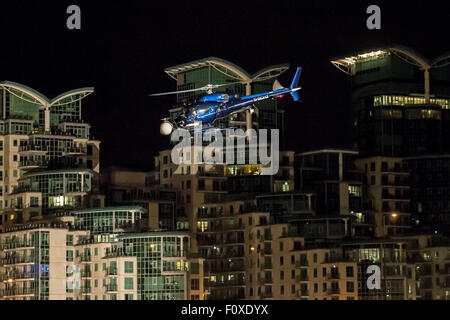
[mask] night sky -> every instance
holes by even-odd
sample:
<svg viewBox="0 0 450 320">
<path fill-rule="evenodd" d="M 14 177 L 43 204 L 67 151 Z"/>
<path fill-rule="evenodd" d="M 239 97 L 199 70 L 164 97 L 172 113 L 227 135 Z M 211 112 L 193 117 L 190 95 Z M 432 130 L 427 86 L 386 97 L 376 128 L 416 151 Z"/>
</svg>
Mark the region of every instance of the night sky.
<svg viewBox="0 0 450 320">
<path fill-rule="evenodd" d="M 1 42 L 0 47 L 0 80 L 10 80 L 28 85 L 51 98 L 67 90 L 87 86 L 95 86 L 95 93 L 86 99 L 83 106 L 84 117 L 91 125 L 94 138 L 102 140 L 102 166 L 118 165 L 151 170 L 154 155 L 168 143 L 168 138 L 159 134 L 160 119 L 167 116 L 167 110 L 173 105 L 174 97 L 148 97 L 150 93 L 175 90 L 175 82 L 162 71 L 166 67 L 210 56 L 217 56 L 235 63 L 251 73 L 273 64 L 290 63 L 291 67 L 280 79 L 281 83 L 289 84 L 296 66 L 302 66 L 301 90 L 301 103 L 292 103 L 287 96 L 279 105 L 286 110 L 287 144 L 292 150 L 303 151 L 314 148 L 350 146 L 352 130 L 350 112 L 350 78 L 330 64 L 329 58 L 355 52 L 365 48 L 379 47 L 395 43 L 409 46 L 431 59 L 450 51 L 449 11 L 441 7 L 442 1 L 396 1 L 392 3 L 360 1 L 208 1 L 20 1 L 14 0 L 1 4 L 0 13 Z M 382 29 L 374 31 L 366 29 L 366 7 L 371 4 L 379 4 L 382 14 Z M 81 30 L 67 30 L 66 25 L 66 7 L 75 3 L 81 7 Z"/>
</svg>

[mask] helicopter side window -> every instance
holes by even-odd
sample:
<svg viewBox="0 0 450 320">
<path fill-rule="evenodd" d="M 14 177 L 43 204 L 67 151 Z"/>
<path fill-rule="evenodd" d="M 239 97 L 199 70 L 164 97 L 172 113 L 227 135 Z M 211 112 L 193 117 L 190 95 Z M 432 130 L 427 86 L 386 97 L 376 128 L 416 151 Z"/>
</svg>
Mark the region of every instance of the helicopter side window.
<svg viewBox="0 0 450 320">
<path fill-rule="evenodd" d="M 198 115 L 202 115 L 208 112 L 209 110 L 209 106 L 201 106 L 203 107 L 199 107 L 198 110 Z"/>
</svg>

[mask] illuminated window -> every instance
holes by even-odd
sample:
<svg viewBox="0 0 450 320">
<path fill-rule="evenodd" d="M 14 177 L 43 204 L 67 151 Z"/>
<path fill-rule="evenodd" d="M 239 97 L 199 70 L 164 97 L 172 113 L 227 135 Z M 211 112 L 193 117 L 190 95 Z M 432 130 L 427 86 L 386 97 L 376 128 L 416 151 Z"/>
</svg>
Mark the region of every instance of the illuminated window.
<svg viewBox="0 0 450 320">
<path fill-rule="evenodd" d="M 198 230 L 200 230 L 202 232 L 206 231 L 208 228 L 208 222 L 206 221 L 199 221 L 197 222 L 198 226 Z"/>
<path fill-rule="evenodd" d="M 349 185 L 348 187 L 349 195 L 352 196 L 357 197 L 361 197 L 361 187 L 359 186 L 353 186 Z"/>
</svg>

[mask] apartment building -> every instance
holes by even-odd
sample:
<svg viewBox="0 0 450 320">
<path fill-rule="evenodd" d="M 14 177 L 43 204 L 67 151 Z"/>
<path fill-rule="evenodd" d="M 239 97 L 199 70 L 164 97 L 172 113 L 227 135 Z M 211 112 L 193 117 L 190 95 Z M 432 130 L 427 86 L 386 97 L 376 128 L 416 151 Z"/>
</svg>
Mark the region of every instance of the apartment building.
<svg viewBox="0 0 450 320">
<path fill-rule="evenodd" d="M 2 213 L 1 225 L 7 228 L 17 223 L 25 223 L 48 213 L 62 208 L 87 206 L 87 196 L 95 187 L 94 176 L 100 171 L 99 156 L 100 141 L 91 138 L 90 125 L 82 120 L 82 100 L 93 92 L 93 88 L 84 88 L 68 91 L 52 99 L 24 85 L 8 81 L 0 82 L 0 210 L 6 209 Z"/>
<path fill-rule="evenodd" d="M 356 160 L 355 164 L 364 174 L 366 203 L 368 211 L 372 218 L 375 229 L 375 237 L 379 238 L 404 234 L 411 228 L 410 217 L 411 217 L 410 202 L 410 183 L 409 178 L 410 174 L 408 169 L 402 162 L 402 158 L 379 156 L 376 157 L 366 158 Z"/>
</svg>

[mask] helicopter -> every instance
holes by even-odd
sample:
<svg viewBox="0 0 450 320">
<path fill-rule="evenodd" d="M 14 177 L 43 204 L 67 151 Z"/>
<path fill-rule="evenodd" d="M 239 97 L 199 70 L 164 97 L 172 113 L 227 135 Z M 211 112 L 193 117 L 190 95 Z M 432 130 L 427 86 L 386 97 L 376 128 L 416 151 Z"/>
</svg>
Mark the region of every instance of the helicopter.
<svg viewBox="0 0 450 320">
<path fill-rule="evenodd" d="M 163 135 L 170 135 L 174 130 L 179 128 L 191 131 L 199 127 L 203 130 L 210 128 L 214 128 L 214 121 L 224 118 L 235 112 L 244 110 L 248 108 L 253 111 L 252 106 L 257 102 L 271 98 L 276 98 L 281 97 L 288 93 L 291 95 L 294 101 L 298 101 L 300 97 L 298 91 L 301 89 L 298 84 L 302 68 L 298 66 L 295 75 L 289 88 L 283 87 L 276 79 L 274 83 L 272 91 L 245 96 L 240 96 L 236 94 L 218 93 L 212 93 L 213 89 L 230 84 L 221 84 L 215 85 L 209 84 L 201 88 L 152 94 L 149 96 L 158 96 L 172 94 L 177 94 L 201 90 L 205 90 L 208 94 L 201 97 L 192 105 L 185 108 L 181 114 L 174 118 L 163 118 L 160 127 L 160 133 Z"/>
</svg>

